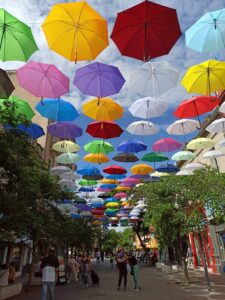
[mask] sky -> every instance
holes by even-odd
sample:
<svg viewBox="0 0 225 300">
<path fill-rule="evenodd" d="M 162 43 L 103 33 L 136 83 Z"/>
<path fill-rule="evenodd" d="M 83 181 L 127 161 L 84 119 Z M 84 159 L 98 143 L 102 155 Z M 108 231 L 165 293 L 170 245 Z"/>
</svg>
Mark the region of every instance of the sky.
<svg viewBox="0 0 225 300">
<path fill-rule="evenodd" d="M 41 29 L 41 25 L 54 4 L 61 2 L 69 2 L 71 1 L 37 0 L 0 0 L 0 6 L 15 16 L 29 25 L 32 29 L 35 39 L 40 50 L 32 55 L 31 59 L 37 61 L 54 64 L 70 78 L 70 92 L 62 98 L 71 102 L 81 112 L 82 102 L 91 98 L 82 94 L 72 83 L 76 69 L 90 62 L 78 62 L 77 65 L 65 59 L 49 49 L 43 33 Z M 217 56 L 220 60 L 224 60 L 224 54 L 219 53 L 219 57 L 216 53 L 205 54 L 199 53 L 186 47 L 184 34 L 186 30 L 202 16 L 207 12 L 225 8 L 225 0 L 159 0 L 153 2 L 175 8 L 177 11 L 179 22 L 181 27 L 182 35 L 168 55 L 162 56 L 151 61 L 166 61 L 170 63 L 179 71 L 180 75 L 179 83 L 189 67 L 193 65 Z M 159 118 L 151 119 L 152 122 L 160 128 L 160 132 L 152 136 L 144 137 L 143 142 L 147 144 L 149 152 L 151 151 L 151 145 L 160 138 L 167 137 L 166 128 L 176 120 L 173 116 L 173 112 L 180 102 L 192 96 L 187 94 L 184 88 L 178 83 L 177 87 L 162 95 L 162 99 L 169 104 L 169 110 Z M 121 56 L 113 41 L 109 39 L 109 46 L 97 57 L 96 61 L 110 64 L 118 67 L 126 80 L 129 78 L 129 73 L 142 64 L 142 62 L 131 58 Z M 104 17 L 108 20 L 108 29 L 110 36 L 117 13 L 141 2 L 137 0 L 88 0 L 87 2 Z M 117 122 L 125 130 L 120 138 L 108 140 L 116 147 L 121 142 L 131 138 L 130 134 L 126 132 L 126 127 L 131 123 L 140 119 L 132 117 L 127 108 L 139 97 L 130 91 L 127 82 L 120 92 L 112 98 L 118 102 L 126 109 L 123 118 Z M 82 127 L 85 132 L 86 127 L 92 120 L 87 117 L 80 115 L 75 121 L 76 124 Z M 24 64 L 16 62 L 5 63 L 0 62 L 0 67 L 4 69 L 16 69 Z M 85 133 L 82 137 L 77 139 L 77 143 L 81 146 L 94 139 Z M 78 153 L 82 159 L 78 163 L 78 168 L 84 165 L 82 158 L 86 153 L 82 150 Z M 184 142 L 183 136 L 169 136 L 183 142 Z M 132 164 L 123 164 L 121 165 L 130 168 Z M 198 133 L 196 132 L 190 136 L 190 139 Z M 116 152 L 113 152 L 109 157 L 115 156 Z M 134 138 L 140 139 L 138 135 Z M 140 153 L 139 158 L 143 154 Z"/>
</svg>

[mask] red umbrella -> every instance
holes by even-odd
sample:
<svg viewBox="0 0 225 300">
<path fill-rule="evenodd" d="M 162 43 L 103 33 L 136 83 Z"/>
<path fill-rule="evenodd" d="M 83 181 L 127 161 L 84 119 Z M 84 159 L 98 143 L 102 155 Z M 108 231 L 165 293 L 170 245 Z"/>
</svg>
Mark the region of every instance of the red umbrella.
<svg viewBox="0 0 225 300">
<path fill-rule="evenodd" d="M 110 165 L 112 166 L 109 166 L 103 169 L 103 172 L 110 174 L 123 174 L 127 173 L 127 170 L 124 168 L 120 166 L 114 165 Z"/>
<path fill-rule="evenodd" d="M 181 35 L 181 32 L 177 16 L 176 10 L 172 8 L 160 5 L 147 0 L 139 4 L 128 9 L 118 13 L 111 37 L 117 46 L 121 53 L 123 55 L 135 58 L 140 60 L 147 61 L 152 58 L 161 56 L 169 53 L 170 50 Z"/>
<path fill-rule="evenodd" d="M 99 122 L 94 122 L 88 125 L 86 131 L 88 133 L 92 136 L 104 139 L 108 139 L 120 136 L 121 135 L 123 131 L 120 127 L 120 126 L 115 123 L 116 122 L 101 121 Z"/>
</svg>

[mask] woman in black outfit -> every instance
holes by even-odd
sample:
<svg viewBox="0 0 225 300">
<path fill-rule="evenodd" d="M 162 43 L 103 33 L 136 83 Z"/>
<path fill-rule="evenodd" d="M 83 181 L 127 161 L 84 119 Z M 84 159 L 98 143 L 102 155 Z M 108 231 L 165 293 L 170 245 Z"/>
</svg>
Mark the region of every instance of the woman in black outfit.
<svg viewBox="0 0 225 300">
<path fill-rule="evenodd" d="M 127 260 L 124 255 L 121 251 L 119 251 L 116 258 L 117 267 L 119 272 L 119 275 L 118 286 L 117 290 L 120 290 L 120 288 L 123 278 L 124 280 L 124 289 L 126 289 L 127 279 Z"/>
</svg>

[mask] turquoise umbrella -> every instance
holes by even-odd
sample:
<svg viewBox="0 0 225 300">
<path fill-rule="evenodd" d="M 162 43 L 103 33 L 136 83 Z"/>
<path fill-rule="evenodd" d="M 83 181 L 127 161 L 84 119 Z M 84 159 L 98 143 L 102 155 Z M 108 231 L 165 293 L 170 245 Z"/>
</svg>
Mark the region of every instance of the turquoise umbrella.
<svg viewBox="0 0 225 300">
<path fill-rule="evenodd" d="M 193 152 L 187 151 L 180 151 L 176 153 L 171 157 L 172 160 L 179 161 L 184 161 L 192 159 L 196 157 L 196 156 Z"/>
</svg>

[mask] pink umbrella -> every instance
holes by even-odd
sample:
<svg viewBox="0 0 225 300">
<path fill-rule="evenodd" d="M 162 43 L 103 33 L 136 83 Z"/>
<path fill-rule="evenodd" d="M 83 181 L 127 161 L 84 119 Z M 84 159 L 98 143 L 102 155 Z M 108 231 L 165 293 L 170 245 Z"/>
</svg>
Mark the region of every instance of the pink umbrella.
<svg viewBox="0 0 225 300">
<path fill-rule="evenodd" d="M 137 184 L 141 182 L 141 180 L 139 179 L 127 177 L 128 178 L 123 179 L 122 181 L 123 185 L 125 183 Z"/>
<path fill-rule="evenodd" d="M 110 192 L 114 189 L 109 189 L 99 188 L 101 187 L 97 188 L 97 191 L 102 192 L 106 192 L 104 193 Z"/>
<path fill-rule="evenodd" d="M 152 147 L 153 150 L 159 152 L 171 152 L 181 148 L 182 146 L 183 145 L 179 142 L 171 138 L 163 138 L 165 139 L 161 139 L 155 142 Z"/>
<path fill-rule="evenodd" d="M 135 186 L 135 183 L 127 182 L 123 182 L 118 186 L 121 187 L 131 187 L 131 188 Z"/>
<path fill-rule="evenodd" d="M 57 98 L 65 94 L 69 91 L 69 78 L 65 76 L 62 72 L 53 65 L 31 61 L 30 61 L 22 67 L 17 70 L 17 77 L 19 81 L 20 86 L 27 90 L 31 93 L 37 97 L 46 98 Z"/>
<path fill-rule="evenodd" d="M 116 193 L 113 197 L 117 199 L 128 198 L 128 195 L 126 193 L 120 192 L 121 193 Z"/>
</svg>

